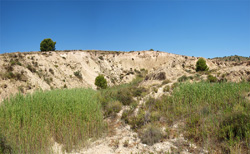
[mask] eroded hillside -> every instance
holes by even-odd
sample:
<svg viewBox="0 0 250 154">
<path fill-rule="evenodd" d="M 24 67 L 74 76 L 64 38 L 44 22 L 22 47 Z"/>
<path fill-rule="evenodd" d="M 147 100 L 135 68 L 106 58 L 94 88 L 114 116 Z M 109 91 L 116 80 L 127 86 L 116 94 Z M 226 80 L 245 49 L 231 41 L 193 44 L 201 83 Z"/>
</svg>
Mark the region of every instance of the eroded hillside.
<svg viewBox="0 0 250 154">
<path fill-rule="evenodd" d="M 107 51 L 56 51 L 54 52 L 43 52 L 9 53 L 0 55 L 0 96 L 2 100 L 12 94 L 18 93 L 19 90 L 22 93 L 29 93 L 38 89 L 47 90 L 57 88 L 64 88 L 87 87 L 95 88 L 94 82 L 95 78 L 98 74 L 103 74 L 108 81 L 108 86 L 117 85 L 123 83 L 129 82 L 137 75 L 148 73 L 144 83 L 146 85 L 150 85 L 159 80 L 163 80 L 167 79 L 174 82 L 183 75 L 192 76 L 195 74 L 195 64 L 198 59 L 197 57 L 191 57 L 156 51 L 119 52 Z M 229 81 L 236 81 L 247 80 L 250 74 L 250 62 L 244 62 L 239 63 L 231 62 L 226 62 L 215 60 L 206 59 L 208 65 L 211 73 L 219 79 L 225 78 Z M 206 75 L 201 75 L 201 79 L 206 79 Z"/>
</svg>

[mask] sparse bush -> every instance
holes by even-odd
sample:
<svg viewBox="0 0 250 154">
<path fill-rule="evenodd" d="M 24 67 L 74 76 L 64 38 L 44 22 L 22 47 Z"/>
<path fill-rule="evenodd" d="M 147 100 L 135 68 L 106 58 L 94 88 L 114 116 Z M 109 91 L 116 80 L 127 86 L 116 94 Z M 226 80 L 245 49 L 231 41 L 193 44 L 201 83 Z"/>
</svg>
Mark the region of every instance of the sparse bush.
<svg viewBox="0 0 250 154">
<path fill-rule="evenodd" d="M 124 147 L 128 147 L 129 144 L 129 140 L 125 140 L 123 144 Z"/>
<path fill-rule="evenodd" d="M 122 108 L 122 103 L 118 101 L 111 101 L 113 102 L 108 102 L 108 103 L 105 110 L 106 110 L 105 114 L 107 115 L 105 116 L 115 116 L 116 113 L 120 112 L 120 111 Z"/>
<path fill-rule="evenodd" d="M 250 115 L 240 112 L 235 112 L 237 113 L 232 113 L 226 116 L 225 116 L 220 125 L 220 136 L 219 136 L 222 140 L 226 140 L 230 141 L 235 140 L 235 141 L 240 140 L 238 141 L 248 138 L 250 139 Z"/>
<path fill-rule="evenodd" d="M 101 60 L 104 60 L 103 56 L 101 56 L 97 57 Z"/>
<path fill-rule="evenodd" d="M 176 82 L 172 84 L 171 87 L 172 90 L 176 88 L 176 86 L 177 88 L 179 84 Z"/>
<path fill-rule="evenodd" d="M 140 109 L 137 115 L 137 116 L 130 117 L 129 123 L 132 127 L 132 129 L 136 129 L 140 128 L 149 122 L 149 121 L 146 116 L 146 112 L 141 109 Z"/>
<path fill-rule="evenodd" d="M 122 89 L 117 92 L 117 96 L 116 96 L 119 101 L 124 105 L 130 105 L 133 101 L 133 97 L 131 91 L 128 89 Z"/>
<path fill-rule="evenodd" d="M 214 76 L 212 75 L 208 75 L 207 78 L 208 81 L 211 82 L 217 82 L 218 79 Z"/>
<path fill-rule="evenodd" d="M 167 84 L 171 82 L 169 79 L 167 79 L 163 81 L 162 84 L 163 85 Z"/>
<path fill-rule="evenodd" d="M 159 92 L 158 91 L 158 88 L 157 87 L 153 87 L 154 94 L 155 93 Z"/>
<path fill-rule="evenodd" d="M 14 70 L 14 69 L 12 65 L 8 65 L 4 66 L 4 67 L 7 72 L 10 72 Z"/>
<path fill-rule="evenodd" d="M 54 70 L 50 68 L 49 71 L 50 73 L 54 75 Z"/>
<path fill-rule="evenodd" d="M 178 77 L 178 82 L 183 82 L 189 79 L 186 75 L 181 76 L 179 79 Z"/>
<path fill-rule="evenodd" d="M 154 51 L 154 49 L 150 49 L 149 51 Z"/>
<path fill-rule="evenodd" d="M 98 75 L 100 76 L 97 76 L 95 80 L 95 84 L 98 88 L 102 89 L 106 89 L 107 87 L 107 82 L 103 75 Z"/>
<path fill-rule="evenodd" d="M 79 69 L 78 71 L 74 72 L 74 75 L 81 80 L 82 79 L 82 75 Z"/>
<path fill-rule="evenodd" d="M 129 118 L 128 118 L 130 111 L 128 110 L 124 110 L 122 114 L 122 115 L 121 119 L 124 120 L 125 123 L 129 123 Z"/>
<path fill-rule="evenodd" d="M 43 51 L 55 51 L 55 46 L 56 42 L 53 42 L 52 39 L 48 38 L 49 39 L 44 39 L 40 44 L 40 50 Z"/>
<path fill-rule="evenodd" d="M 152 111 L 150 115 L 150 121 L 152 122 L 156 122 L 160 120 L 161 114 L 160 112 L 156 111 Z"/>
<path fill-rule="evenodd" d="M 22 65 L 18 60 L 18 59 L 13 60 L 12 58 L 10 61 L 11 66 L 17 65 L 21 66 Z"/>
<path fill-rule="evenodd" d="M 250 82 L 250 77 L 248 77 L 247 81 Z"/>
<path fill-rule="evenodd" d="M 132 93 L 134 97 L 138 97 L 142 95 L 142 93 L 148 91 L 143 87 L 135 87 L 131 89 L 132 91 Z"/>
<path fill-rule="evenodd" d="M 28 69 L 33 73 L 37 72 L 36 71 L 36 69 L 29 64 L 27 67 L 27 69 Z"/>
<path fill-rule="evenodd" d="M 160 129 L 159 128 L 152 125 L 148 125 L 144 131 L 139 136 L 141 139 L 142 143 L 146 144 L 151 146 L 152 145 L 158 142 L 162 139 L 163 135 Z"/>
<path fill-rule="evenodd" d="M 206 62 L 203 58 L 199 58 L 199 59 L 196 63 L 196 72 L 201 71 L 207 71 L 209 69 L 207 65 L 206 66 Z"/>
<path fill-rule="evenodd" d="M 44 76 L 44 80 L 49 86 L 50 84 L 53 80 L 53 78 L 45 77 Z"/>
<path fill-rule="evenodd" d="M 169 92 L 170 90 L 170 85 L 169 87 L 168 85 L 164 87 L 163 92 Z"/>
<path fill-rule="evenodd" d="M 2 75 L 3 79 L 13 79 L 21 81 L 27 81 L 27 76 L 26 78 L 23 74 L 10 72 L 7 72 Z"/>
<path fill-rule="evenodd" d="M 63 88 L 67 89 L 67 85 L 65 84 L 64 84 Z"/>
</svg>

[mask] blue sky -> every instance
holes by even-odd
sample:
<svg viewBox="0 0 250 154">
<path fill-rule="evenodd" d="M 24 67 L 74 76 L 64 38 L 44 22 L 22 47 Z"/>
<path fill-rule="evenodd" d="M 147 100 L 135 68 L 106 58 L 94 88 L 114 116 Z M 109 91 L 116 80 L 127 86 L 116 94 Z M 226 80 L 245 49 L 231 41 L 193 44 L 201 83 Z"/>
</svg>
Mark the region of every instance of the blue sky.
<svg viewBox="0 0 250 154">
<path fill-rule="evenodd" d="M 250 56 L 250 0 L 214 0 L 210 1 L 206 0 L 180 0 L 176 1 L 172 0 L 164 1 L 145 1 L 139 0 L 123 1 L 119 0 L 115 1 L 84 1 L 79 0 L 69 1 L 70 0 L 39 1 L 9 0 L 11 1 L 0 0 L 0 53 L 11 52 L 36 51 L 40 51 L 40 42 L 45 38 L 50 38 L 58 43 L 56 45 L 56 50 L 87 49 L 110 50 L 118 51 L 145 50 L 152 49 L 178 54 L 192 56 L 212 57 L 234 55 Z"/>
</svg>

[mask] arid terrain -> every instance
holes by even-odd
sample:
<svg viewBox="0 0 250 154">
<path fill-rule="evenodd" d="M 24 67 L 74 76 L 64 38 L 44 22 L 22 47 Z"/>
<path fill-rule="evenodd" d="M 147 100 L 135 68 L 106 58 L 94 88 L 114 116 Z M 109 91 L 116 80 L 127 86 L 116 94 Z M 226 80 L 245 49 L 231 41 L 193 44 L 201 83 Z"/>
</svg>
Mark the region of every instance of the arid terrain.
<svg viewBox="0 0 250 154">
<path fill-rule="evenodd" d="M 205 59 L 210 70 L 202 73 L 197 73 L 195 69 L 197 61 L 200 57 L 192 57 L 157 51 L 140 51 L 126 52 L 104 51 L 81 51 L 75 50 L 73 51 L 33 52 L 21 53 L 8 53 L 0 55 L 0 101 L 7 99 L 12 95 L 19 93 L 27 94 L 38 90 L 67 89 L 78 88 L 83 87 L 96 89 L 95 83 L 95 79 L 99 74 L 103 74 L 106 79 L 110 87 L 130 82 L 138 76 L 143 78 L 139 85 L 149 91 L 143 96 L 134 98 L 138 103 L 132 115 L 137 115 L 140 109 L 150 97 L 157 99 L 164 95 L 171 95 L 171 90 L 165 88 L 170 87 L 183 80 L 187 80 L 191 83 L 207 80 L 208 74 L 217 78 L 218 82 L 233 82 L 250 81 L 250 60 L 238 61 L 227 61 L 218 58 L 214 59 Z M 99 139 L 92 141 L 90 140 L 84 147 L 68 152 L 62 149 L 62 145 L 56 142 L 51 149 L 56 153 L 96 153 L 100 154 L 121 153 L 207 153 L 209 147 L 198 145 L 184 137 L 181 129 L 185 123 L 181 121 L 172 121 L 167 137 L 159 142 L 152 145 L 143 144 L 138 136 L 136 129 L 132 129 L 130 125 L 121 120 L 123 113 L 129 106 L 123 106 L 121 110 L 114 116 L 106 116 L 105 120 L 108 124 L 108 133 Z M 250 100 L 249 94 L 246 94 L 246 98 Z M 160 128 L 166 133 L 165 127 Z M 164 120 L 160 118 L 159 121 Z"/>
<path fill-rule="evenodd" d="M 160 82 L 166 79 L 170 80 L 172 83 L 176 82 L 178 78 L 184 75 L 189 76 L 193 76 L 195 73 L 195 64 L 199 57 L 192 57 L 173 54 L 164 52 L 154 51 L 119 52 L 109 51 L 58 51 L 54 52 L 42 52 L 12 53 L 0 54 L 0 98 L 2 100 L 10 95 L 20 92 L 23 93 L 30 93 L 37 89 L 48 90 L 58 88 L 63 88 L 88 87 L 95 88 L 94 82 L 95 78 L 99 74 L 103 74 L 107 80 L 109 86 L 116 85 L 129 82 L 136 76 L 136 72 L 140 72 L 142 70 L 146 70 L 150 77 L 144 83 L 144 85 L 149 85 Z M 226 79 L 229 81 L 238 82 L 243 80 L 247 80 L 250 74 L 250 61 L 238 62 L 228 62 L 220 60 L 206 59 L 208 65 L 211 73 L 219 79 Z M 162 78 L 156 75 L 162 73 L 164 77 Z M 202 75 L 201 78 L 206 79 L 206 75 Z M 79 70 L 79 76 L 76 74 Z"/>
</svg>

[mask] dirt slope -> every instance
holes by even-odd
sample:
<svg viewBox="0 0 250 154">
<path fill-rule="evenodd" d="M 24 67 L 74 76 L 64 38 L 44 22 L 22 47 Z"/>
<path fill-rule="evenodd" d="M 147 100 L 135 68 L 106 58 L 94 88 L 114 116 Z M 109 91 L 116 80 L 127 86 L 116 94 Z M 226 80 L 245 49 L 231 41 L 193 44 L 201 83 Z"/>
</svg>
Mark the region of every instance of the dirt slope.
<svg viewBox="0 0 250 154">
<path fill-rule="evenodd" d="M 19 91 L 23 93 L 30 93 L 37 89 L 48 90 L 55 88 L 65 88 L 86 87 L 95 88 L 94 82 L 95 78 L 98 74 L 103 74 L 107 78 L 109 86 L 131 81 L 139 71 L 146 70 L 149 74 L 153 74 L 161 72 L 165 72 L 166 78 L 172 81 L 176 81 L 181 75 L 192 75 L 195 71 L 195 64 L 198 59 L 197 57 L 191 57 L 156 51 L 119 52 L 107 51 L 56 51 L 54 52 L 42 52 L 13 53 L 1 54 L 0 57 L 0 100 L 2 100 L 10 95 L 18 92 Z M 224 76 L 222 77 L 228 76 L 228 79 L 234 81 L 240 81 L 247 78 L 249 76 L 250 68 L 247 62 L 240 64 L 230 63 L 206 59 L 208 67 L 215 72 L 217 77 Z"/>
</svg>

